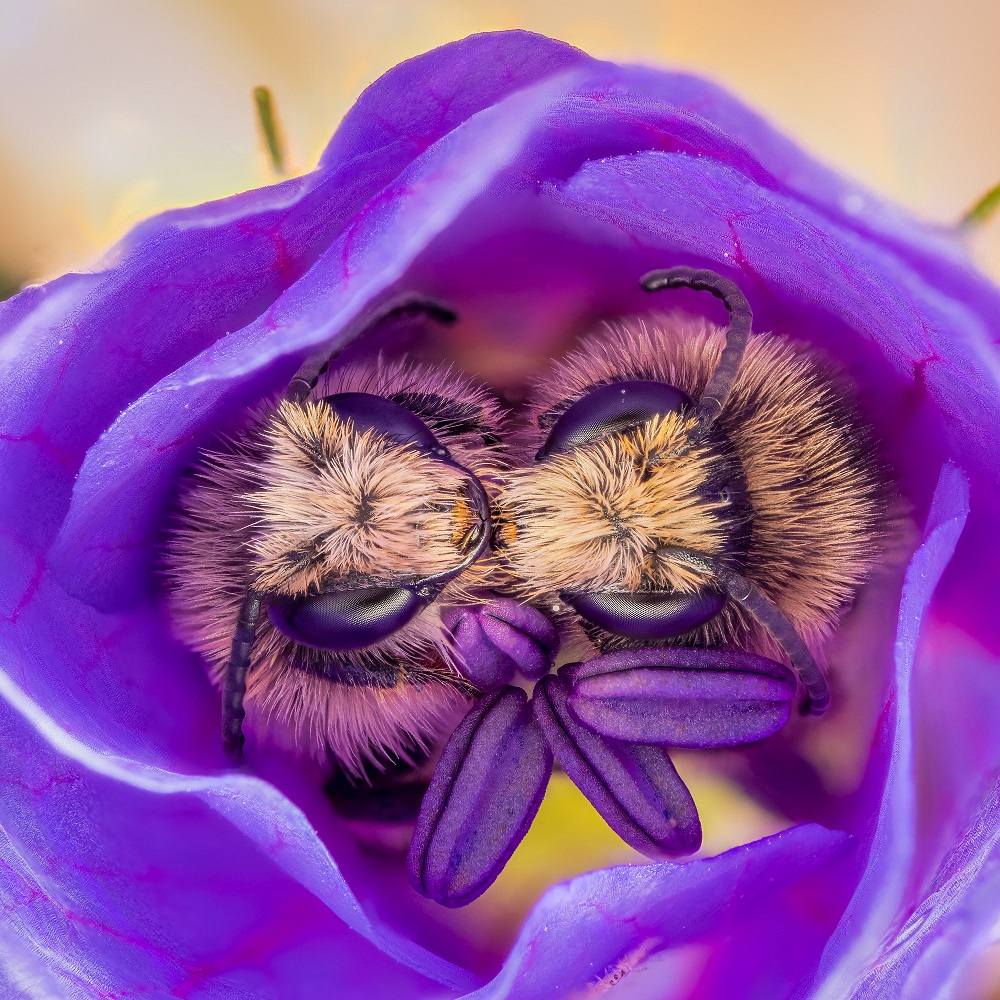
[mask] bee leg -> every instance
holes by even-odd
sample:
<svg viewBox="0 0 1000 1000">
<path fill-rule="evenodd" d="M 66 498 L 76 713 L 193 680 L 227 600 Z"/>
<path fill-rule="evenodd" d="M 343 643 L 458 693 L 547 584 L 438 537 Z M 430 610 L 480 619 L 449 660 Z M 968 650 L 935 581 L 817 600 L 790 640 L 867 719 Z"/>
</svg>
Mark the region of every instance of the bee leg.
<svg viewBox="0 0 1000 1000">
<path fill-rule="evenodd" d="M 413 294 L 406 294 L 363 313 L 341 331 L 334 348 L 326 347 L 307 359 L 301 366 L 287 388 L 285 398 L 291 402 L 302 403 L 309 398 L 320 377 L 340 352 L 367 330 L 387 320 L 406 315 L 425 315 L 445 325 L 453 323 L 458 318 L 452 311 L 432 301 Z"/>
<path fill-rule="evenodd" d="M 224 751 L 234 764 L 238 764 L 242 759 L 244 740 L 242 725 L 245 715 L 243 703 L 251 654 L 262 605 L 262 595 L 252 589 L 247 591 L 242 604 L 233 636 L 230 657 L 226 667 L 223 694 L 222 733 Z"/>
</svg>

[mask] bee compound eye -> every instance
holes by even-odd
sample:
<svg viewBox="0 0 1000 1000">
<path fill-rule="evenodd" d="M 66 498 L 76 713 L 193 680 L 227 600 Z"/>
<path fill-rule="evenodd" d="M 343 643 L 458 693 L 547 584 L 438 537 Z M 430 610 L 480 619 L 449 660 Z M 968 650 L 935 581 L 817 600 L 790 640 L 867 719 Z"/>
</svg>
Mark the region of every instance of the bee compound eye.
<svg viewBox="0 0 1000 1000">
<path fill-rule="evenodd" d="M 536 456 L 536 460 L 567 452 L 587 443 L 637 427 L 658 416 L 679 412 L 692 405 L 691 399 L 681 390 L 669 384 L 654 381 L 630 380 L 597 386 L 566 409 L 553 426 L 545 443 Z"/>
<path fill-rule="evenodd" d="M 398 586 L 364 588 L 293 598 L 278 596 L 272 597 L 268 613 L 269 620 L 280 633 L 299 645 L 322 650 L 341 651 L 359 649 L 376 643 L 407 624 L 427 605 L 430 595 L 423 595 L 415 589 Z"/>
<path fill-rule="evenodd" d="M 726 604 L 728 597 L 723 591 L 712 589 L 702 589 L 692 594 L 673 592 L 613 592 L 583 593 L 561 592 L 561 598 L 588 621 L 610 633 L 627 638 L 650 641 L 669 639 L 685 634 L 705 624 L 717 615 Z"/>
<path fill-rule="evenodd" d="M 345 392 L 324 397 L 321 402 L 325 403 L 342 419 L 351 421 L 360 434 L 373 430 L 402 445 L 410 445 L 420 452 L 432 455 L 436 458 L 447 458 L 448 453 L 424 422 L 414 413 L 393 400 L 367 393 L 357 392 Z"/>
</svg>

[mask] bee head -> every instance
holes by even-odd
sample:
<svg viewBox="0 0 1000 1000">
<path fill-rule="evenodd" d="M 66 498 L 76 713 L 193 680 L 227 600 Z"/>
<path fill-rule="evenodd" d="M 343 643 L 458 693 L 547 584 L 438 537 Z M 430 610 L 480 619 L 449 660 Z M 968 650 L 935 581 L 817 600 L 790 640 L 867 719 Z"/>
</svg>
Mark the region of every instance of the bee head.
<svg viewBox="0 0 1000 1000">
<path fill-rule="evenodd" d="M 409 746 L 429 747 L 455 723 L 454 713 L 467 703 L 469 685 L 452 662 L 450 637 L 441 615 L 455 601 L 466 603 L 488 573 L 489 506 L 483 483 L 490 484 L 499 470 L 502 415 L 494 394 L 447 367 L 363 356 L 327 371 L 328 354 L 307 359 L 289 386 L 284 401 L 267 404 L 249 416 L 245 429 L 203 454 L 183 485 L 166 553 L 174 624 L 183 640 L 203 654 L 223 692 L 223 744 L 235 761 L 242 753 L 245 694 L 258 733 L 318 762 L 330 758 L 354 776 L 367 764 L 407 758 Z"/>
<path fill-rule="evenodd" d="M 670 547 L 692 549 L 740 562 L 748 541 L 749 514 L 738 460 L 720 431 L 703 434 L 688 394 L 670 384 L 649 380 L 622 380 L 594 386 L 568 404 L 549 409 L 537 422 L 550 430 L 532 465 L 512 473 L 501 499 L 501 515 L 505 520 L 503 557 L 510 570 L 538 594 L 556 593 L 588 621 L 612 633 L 638 639 L 664 639 L 690 631 L 718 614 L 727 599 L 719 589 L 708 587 L 699 572 L 661 556 Z"/>
<path fill-rule="evenodd" d="M 418 416 L 393 400 L 363 392 L 343 392 L 300 405 L 284 402 L 267 427 L 259 487 L 245 497 L 259 518 L 249 547 L 256 561 L 255 590 L 270 595 L 269 620 L 286 637 L 305 647 L 337 651 L 366 648 L 402 628 L 482 553 L 488 539 L 488 502 L 478 480 L 452 460 L 448 450 Z"/>
</svg>

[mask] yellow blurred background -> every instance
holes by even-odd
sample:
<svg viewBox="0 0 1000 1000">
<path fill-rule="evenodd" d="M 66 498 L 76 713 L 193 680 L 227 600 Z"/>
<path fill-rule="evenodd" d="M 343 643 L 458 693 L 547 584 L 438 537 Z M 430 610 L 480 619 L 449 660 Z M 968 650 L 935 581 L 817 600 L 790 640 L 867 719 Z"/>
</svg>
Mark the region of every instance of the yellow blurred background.
<svg viewBox="0 0 1000 1000">
<path fill-rule="evenodd" d="M 710 4 L 661 0 L 492 0 L 354 0 L 0 0 L 0 297 L 24 283 L 86 266 L 135 222 L 160 209 L 204 201 L 274 180 L 255 119 L 252 89 L 265 83 L 274 94 L 293 173 L 310 169 L 345 110 L 369 82 L 406 57 L 476 31 L 521 27 L 560 37 L 600 57 L 694 70 L 727 86 L 821 159 L 932 222 L 949 225 L 1000 179 L 1000 4 L 993 0 L 957 0 L 953 3 L 897 0 L 715 0 Z M 552 879 L 594 866 L 633 859 L 568 783 L 557 782 L 518 859 L 488 896 L 494 913 L 508 907 L 511 934 L 526 906 Z M 683 767 L 702 805 L 709 854 L 770 832 L 783 825 L 689 762 Z M 999 218 L 973 235 L 972 250 L 985 271 L 1000 280 Z M 985 961 L 975 978 L 975 996 L 988 997 L 995 973 Z M 564 819 L 572 813 L 576 835 L 567 846 Z M 561 851 L 564 871 L 550 866 Z"/>
<path fill-rule="evenodd" d="M 343 113 L 365 85 L 403 58 L 472 32 L 518 26 L 558 36 L 602 57 L 692 69 L 718 80 L 760 110 L 822 159 L 929 220 L 949 224 L 1000 178 L 1000 65 L 995 48 L 1000 32 L 1000 5 L 993 0 L 958 0 L 948 6 L 928 0 L 840 0 L 680 3 L 675 0 L 502 0 L 369 0 L 365 3 L 327 0 L 0 0 L 0 272 L 17 283 L 85 265 L 137 220 L 159 209 L 217 197 L 271 180 L 253 115 L 251 89 L 262 82 L 273 89 L 294 170 L 309 169 Z M 974 249 L 984 268 L 1000 278 L 999 223 L 977 235 Z"/>
</svg>

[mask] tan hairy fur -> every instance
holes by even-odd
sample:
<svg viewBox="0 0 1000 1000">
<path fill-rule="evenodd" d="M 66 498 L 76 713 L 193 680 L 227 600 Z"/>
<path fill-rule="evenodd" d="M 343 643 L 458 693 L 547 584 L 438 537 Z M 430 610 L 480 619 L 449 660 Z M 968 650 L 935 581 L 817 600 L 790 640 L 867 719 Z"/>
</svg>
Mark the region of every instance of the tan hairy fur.
<svg viewBox="0 0 1000 1000">
<path fill-rule="evenodd" d="M 221 685 L 240 605 L 248 586 L 297 595 L 340 579 L 350 586 L 403 582 L 451 568 L 464 557 L 472 515 L 462 490 L 463 477 L 452 468 L 371 432 L 363 434 L 315 401 L 300 407 L 282 401 L 254 414 L 243 432 L 203 455 L 184 483 L 166 553 L 173 619 L 180 638 L 207 657 L 215 682 Z M 289 641 L 264 616 L 258 627 L 247 688 L 247 728 L 265 732 L 271 727 L 291 735 L 296 750 L 322 761 L 329 756 L 349 772 L 360 774 L 366 763 L 403 758 L 416 747 L 431 745 L 452 729 L 468 699 L 469 687 L 452 667 L 440 613 L 450 602 L 463 601 L 489 570 L 478 562 L 408 625 L 373 647 L 343 654 L 307 649 Z M 453 403 L 477 425 L 473 430 L 419 413 L 455 458 L 488 485 L 498 475 L 497 448 L 483 443 L 483 434 L 495 435 L 500 421 L 496 404 L 488 393 L 446 370 L 379 361 L 332 372 L 314 394 L 315 400 L 336 392 L 362 391 L 391 397 L 400 393 L 435 395 Z M 395 685 L 348 685 L 321 676 L 332 663 L 398 667 Z"/>
<path fill-rule="evenodd" d="M 701 582 L 693 571 L 655 559 L 657 546 L 677 545 L 717 555 L 725 541 L 724 504 L 697 498 L 696 491 L 719 461 L 710 448 L 689 446 L 693 419 L 670 413 L 625 434 L 612 435 L 532 467 L 511 471 L 499 503 L 515 529 L 504 555 L 535 597 L 563 589 L 635 591 L 647 585 L 691 591 Z"/>
<path fill-rule="evenodd" d="M 535 463 L 530 459 L 549 433 L 538 426 L 538 417 L 550 414 L 548 422 L 595 385 L 614 380 L 648 379 L 672 383 L 697 400 L 715 367 L 724 343 L 724 331 L 700 319 L 673 314 L 612 322 L 590 336 L 540 380 L 530 406 L 529 426 L 512 445 L 515 466 L 500 502 L 502 516 L 510 520 L 503 533 L 505 564 L 521 581 L 522 593 L 555 601 L 555 590 L 636 589 L 637 581 L 653 587 L 666 577 L 674 587 L 683 582 L 651 564 L 654 539 L 713 552 L 713 540 L 724 526 L 724 513 L 715 505 L 693 499 L 690 489 L 712 460 L 698 449 L 667 458 L 662 468 L 667 482 L 644 498 L 635 473 L 634 454 L 650 447 L 653 426 L 582 447 L 555 461 Z M 816 352 L 802 344 L 767 334 L 755 334 L 750 341 L 732 394 L 718 421 L 742 465 L 753 510 L 751 539 L 745 573 L 770 595 L 814 649 L 828 635 L 877 558 L 884 514 L 884 490 L 873 456 L 869 433 L 857 415 L 844 377 Z M 768 647 L 767 641 L 732 603 L 720 618 L 692 639 L 699 642 L 740 639 Z M 632 517 L 630 533 L 616 533 L 606 512 L 622 508 Z"/>
<path fill-rule="evenodd" d="M 460 492 L 466 478 L 452 467 L 397 444 L 373 430 L 360 435 L 351 423 L 337 418 L 327 405 L 311 402 L 301 406 L 282 401 L 263 431 L 264 459 L 259 471 L 260 485 L 242 498 L 258 517 L 258 528 L 249 546 L 257 564 L 256 587 L 296 595 L 314 591 L 332 579 L 364 576 L 374 584 L 444 572 L 462 560 L 456 541 L 469 517 Z"/>
</svg>

